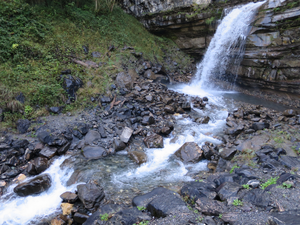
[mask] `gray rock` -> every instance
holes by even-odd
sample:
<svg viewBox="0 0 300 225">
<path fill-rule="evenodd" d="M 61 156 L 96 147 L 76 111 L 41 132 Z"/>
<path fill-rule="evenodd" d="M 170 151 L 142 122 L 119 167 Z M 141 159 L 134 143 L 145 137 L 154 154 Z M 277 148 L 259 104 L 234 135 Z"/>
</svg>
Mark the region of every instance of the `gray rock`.
<svg viewBox="0 0 300 225">
<path fill-rule="evenodd" d="M 94 183 L 89 183 L 87 184 L 81 184 L 77 186 L 78 196 L 81 201 L 87 209 L 91 209 L 95 207 L 99 206 L 100 202 L 104 199 L 105 196 L 104 191 L 102 187 Z"/>
<path fill-rule="evenodd" d="M 102 158 L 108 155 L 107 154 L 107 153 L 104 148 L 97 146 L 88 146 L 83 149 L 83 154 L 85 158 L 90 159 L 97 159 Z"/>
<path fill-rule="evenodd" d="M 216 187 L 215 183 L 211 182 L 204 182 L 192 181 L 194 182 L 185 183 L 180 192 L 182 196 L 187 196 L 192 200 L 195 202 L 196 201 L 200 198 L 205 197 L 212 199 L 215 199 L 217 195 L 216 191 Z"/>
<path fill-rule="evenodd" d="M 45 175 L 39 176 L 27 182 L 22 183 L 18 185 L 14 188 L 14 192 L 18 195 L 24 197 L 35 194 L 39 194 L 49 189 L 51 185 L 51 179 L 49 175 L 47 174 L 43 174 Z"/>
<path fill-rule="evenodd" d="M 140 221 L 147 221 L 151 220 L 151 217 L 145 213 L 144 213 L 136 208 L 130 208 L 128 209 L 124 209 L 117 213 L 111 218 L 109 222 L 112 224 L 116 224 L 129 225 L 135 224 L 139 222 Z"/>
<path fill-rule="evenodd" d="M 116 83 L 120 88 L 126 88 L 130 90 L 133 86 L 133 81 L 130 75 L 124 72 L 119 72 L 121 73 L 117 74 Z"/>
<path fill-rule="evenodd" d="M 270 124 L 269 123 L 261 122 L 255 122 L 257 123 L 253 123 L 252 127 L 255 131 L 259 130 L 263 130 L 263 129 L 271 127 L 270 126 Z"/>
<path fill-rule="evenodd" d="M 155 120 L 153 116 L 144 116 L 141 123 L 146 126 L 146 125 L 150 125 L 155 123 Z"/>
<path fill-rule="evenodd" d="M 250 186 L 248 187 L 255 188 L 259 187 L 260 183 L 260 181 L 258 180 L 250 180 L 246 183 Z"/>
<path fill-rule="evenodd" d="M 155 80 L 156 79 L 156 75 L 155 74 L 152 70 L 149 69 L 144 72 L 144 77 L 151 80 Z"/>
<path fill-rule="evenodd" d="M 101 138 L 107 138 L 107 135 L 105 130 L 103 126 L 101 124 L 98 129 L 99 134 L 100 132 Z"/>
<path fill-rule="evenodd" d="M 116 152 L 119 151 L 124 150 L 126 148 L 126 144 L 122 141 L 117 139 L 114 139 L 113 144 L 114 148 Z"/>
<path fill-rule="evenodd" d="M 202 154 L 203 152 L 199 146 L 194 142 L 187 142 L 179 148 L 175 153 L 176 156 L 180 158 L 180 160 L 184 162 L 185 163 L 196 163 L 200 161 L 203 157 Z"/>
<path fill-rule="evenodd" d="M 128 140 L 129 142 L 131 136 L 133 132 L 133 130 L 127 127 L 125 127 L 122 132 L 121 137 L 120 135 L 120 140 L 124 142 L 124 143 L 128 143 Z"/>
<path fill-rule="evenodd" d="M 49 110 L 50 113 L 59 114 L 61 112 L 62 108 L 63 107 L 50 107 Z"/>
<path fill-rule="evenodd" d="M 213 216 L 217 216 L 224 213 L 226 210 L 226 209 L 225 205 L 221 202 L 207 198 L 199 198 L 196 202 L 196 206 L 195 204 L 196 209 L 197 209 L 205 215 Z"/>
<path fill-rule="evenodd" d="M 237 149 L 235 148 L 225 148 L 220 154 L 220 155 L 223 159 L 230 160 L 233 158 L 237 151 Z"/>
<path fill-rule="evenodd" d="M 170 114 L 174 114 L 175 109 L 173 109 L 175 108 L 170 105 L 166 105 L 168 106 L 165 106 L 164 110 L 165 112 Z"/>
<path fill-rule="evenodd" d="M 27 169 L 28 173 L 32 175 L 36 175 L 41 173 L 45 171 L 48 167 L 48 160 L 46 158 L 42 157 L 38 157 L 34 159 L 29 165 Z"/>
<path fill-rule="evenodd" d="M 93 58 L 97 58 L 101 57 L 101 53 L 96 51 L 95 51 L 91 53 Z"/>
<path fill-rule="evenodd" d="M 128 153 L 129 157 L 138 164 L 140 165 L 141 164 L 147 162 L 147 156 L 144 152 L 136 151 L 132 151 Z"/>
<path fill-rule="evenodd" d="M 282 212 L 275 212 L 271 213 L 271 215 L 268 219 L 268 225 L 297 225 L 299 224 L 300 216 L 300 210 L 296 209 L 297 210 L 290 210 Z"/>
<path fill-rule="evenodd" d="M 261 189 L 253 189 L 249 191 L 244 195 L 243 200 L 244 202 L 248 202 L 256 206 L 261 207 L 266 207 L 268 206 L 270 201 L 270 197 L 268 193 Z"/>
<path fill-rule="evenodd" d="M 57 148 L 53 147 L 49 147 L 47 146 L 43 148 L 39 153 L 40 156 L 45 157 L 49 159 L 50 159 L 55 156 L 57 152 Z"/>
<path fill-rule="evenodd" d="M 100 139 L 100 135 L 97 131 L 93 130 L 89 130 L 89 131 L 84 138 L 86 144 L 91 145 L 92 145 L 95 140 Z"/>
<path fill-rule="evenodd" d="M 60 195 L 60 198 L 64 201 L 62 202 L 75 203 L 77 201 L 78 197 L 78 195 L 74 193 L 70 192 L 64 192 L 64 193 Z"/>
<path fill-rule="evenodd" d="M 222 201 L 228 200 L 229 198 L 236 197 L 238 192 L 241 188 L 241 186 L 234 182 L 225 182 L 217 188 L 217 191 L 218 195 Z"/>
</svg>

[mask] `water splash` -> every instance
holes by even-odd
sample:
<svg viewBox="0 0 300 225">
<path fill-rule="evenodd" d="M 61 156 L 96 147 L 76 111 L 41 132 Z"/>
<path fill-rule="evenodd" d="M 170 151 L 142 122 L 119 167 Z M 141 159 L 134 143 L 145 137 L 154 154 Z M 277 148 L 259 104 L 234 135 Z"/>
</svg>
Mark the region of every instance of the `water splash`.
<svg viewBox="0 0 300 225">
<path fill-rule="evenodd" d="M 250 24 L 257 12 L 257 9 L 266 2 L 260 2 L 256 3 L 250 3 L 246 5 L 237 7 L 229 10 L 225 10 L 225 16 L 218 27 L 216 32 L 213 38 L 201 63 L 197 67 L 197 71 L 195 77 L 192 81 L 190 87 L 196 87 L 199 89 L 208 89 L 212 88 L 211 79 L 213 77 L 219 77 L 224 75 L 226 70 L 229 65 L 234 65 L 236 72 L 239 65 L 243 57 L 244 53 L 244 48 L 247 36 L 251 28 Z"/>
<path fill-rule="evenodd" d="M 66 183 L 73 171 L 69 169 L 61 169 L 60 166 L 62 162 L 66 159 L 66 157 L 62 157 L 54 161 L 54 163 L 42 174 L 46 173 L 50 175 L 52 181 L 52 185 L 49 190 L 39 195 L 35 195 L 26 197 L 18 197 L 15 193 L 14 195 L 13 189 L 16 185 L 10 186 L 7 194 L 1 197 L 0 202 L 0 224 L 7 225 L 34 224 L 35 220 L 39 221 L 44 218 L 59 210 L 59 208 L 61 201 L 60 195 L 67 191 L 71 191 L 75 190 L 75 186 L 66 187 Z"/>
</svg>

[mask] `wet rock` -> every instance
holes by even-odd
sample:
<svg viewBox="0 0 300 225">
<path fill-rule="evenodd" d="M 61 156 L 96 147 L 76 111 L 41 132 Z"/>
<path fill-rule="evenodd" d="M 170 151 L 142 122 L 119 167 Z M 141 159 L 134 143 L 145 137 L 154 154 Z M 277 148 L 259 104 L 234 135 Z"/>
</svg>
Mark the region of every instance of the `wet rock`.
<svg viewBox="0 0 300 225">
<path fill-rule="evenodd" d="M 31 124 L 29 120 L 27 119 L 19 119 L 17 122 L 17 129 L 20 134 L 23 134 L 27 132 L 29 127 L 30 127 Z M 1 118 L 1 114 L 0 112 L 0 116 Z"/>
<path fill-rule="evenodd" d="M 73 218 L 74 222 L 81 224 L 83 224 L 89 217 L 89 215 L 77 212 L 73 215 Z"/>
<path fill-rule="evenodd" d="M 104 191 L 102 187 L 94 183 L 90 183 L 86 184 L 81 184 L 77 186 L 78 196 L 81 201 L 84 205 L 85 208 L 90 209 L 95 208 L 93 207 L 98 207 L 101 201 L 105 196 Z"/>
<path fill-rule="evenodd" d="M 93 130 L 89 130 L 85 137 L 84 138 L 86 144 L 91 145 L 92 145 L 95 140 L 100 139 L 100 135 L 97 131 Z"/>
<path fill-rule="evenodd" d="M 170 114 L 174 114 L 175 109 L 173 109 L 175 108 L 170 105 L 166 105 L 168 106 L 165 106 L 164 110 L 165 112 Z"/>
<path fill-rule="evenodd" d="M 55 156 L 57 152 L 57 148 L 53 147 L 49 147 L 47 146 L 43 148 L 39 153 L 40 156 L 45 157 L 49 159 L 50 159 Z"/>
<path fill-rule="evenodd" d="M 78 197 L 78 195 L 74 193 L 70 192 L 64 192 L 64 193 L 60 195 L 60 198 L 65 202 L 71 203 L 75 203 L 77 201 Z"/>
<path fill-rule="evenodd" d="M 144 143 L 147 147 L 148 148 L 162 148 L 164 147 L 163 138 L 163 137 L 157 134 L 151 134 L 151 135 L 146 137 L 143 141 Z"/>
<path fill-rule="evenodd" d="M 231 128 L 229 128 L 225 130 L 225 134 L 232 135 L 236 136 L 237 135 L 241 133 L 244 129 L 244 126 L 242 125 L 238 125 L 236 126 L 235 126 Z"/>
<path fill-rule="evenodd" d="M 191 109 L 191 104 L 189 102 L 185 102 L 181 104 L 181 108 L 186 111 L 190 111 Z"/>
<path fill-rule="evenodd" d="M 283 114 L 284 116 L 289 117 L 296 116 L 297 115 L 297 111 L 292 109 L 288 109 L 284 111 Z"/>
<path fill-rule="evenodd" d="M 244 202 L 248 202 L 256 206 L 261 207 L 266 207 L 268 206 L 270 201 L 268 193 L 261 189 L 253 189 L 249 191 L 244 195 L 243 200 Z"/>
<path fill-rule="evenodd" d="M 145 125 L 150 125 L 155 123 L 155 120 L 153 116 L 144 116 L 141 123 L 143 124 L 141 125 L 147 126 Z"/>
<path fill-rule="evenodd" d="M 225 182 L 217 188 L 217 191 L 218 195 L 222 201 L 228 200 L 229 198 L 236 197 L 238 192 L 241 188 L 241 186 L 234 182 Z"/>
<path fill-rule="evenodd" d="M 28 173 L 32 175 L 36 175 L 41 173 L 45 171 L 48 167 L 48 160 L 46 158 L 42 157 L 38 157 L 36 158 L 30 163 L 29 164 L 27 168 Z"/>
<path fill-rule="evenodd" d="M 97 146 L 88 146 L 83 149 L 83 154 L 85 158 L 90 159 L 97 159 L 107 156 L 107 153 L 105 149 L 101 147 Z"/>
<path fill-rule="evenodd" d="M 116 83 L 117 84 L 119 88 L 126 88 L 130 90 L 133 86 L 133 81 L 130 75 L 124 72 L 119 72 L 121 73 L 117 74 Z"/>
<path fill-rule="evenodd" d="M 129 152 L 128 154 L 130 158 L 131 159 L 136 162 L 136 163 L 140 165 L 141 164 L 147 162 L 147 156 L 144 152 L 136 151 L 131 151 L 133 152 Z"/>
<path fill-rule="evenodd" d="M 199 146 L 194 142 L 187 142 L 179 148 L 175 153 L 175 155 L 181 159 L 184 163 L 196 163 L 200 161 L 203 157 L 202 154 L 203 152 Z"/>
<path fill-rule="evenodd" d="M 208 124 L 208 123 L 210 120 L 211 119 L 207 116 L 204 117 L 196 119 L 196 122 L 200 124 Z"/>
<path fill-rule="evenodd" d="M 129 142 L 131 136 L 133 132 L 133 130 L 127 127 L 125 127 L 122 132 L 121 137 L 120 135 L 120 140 L 124 142 L 124 143 L 128 143 L 128 140 Z"/>
<path fill-rule="evenodd" d="M 270 126 L 270 124 L 265 122 L 255 122 L 257 123 L 253 123 L 252 128 L 253 129 L 256 131 L 258 130 L 262 130 L 266 128 L 269 128 Z"/>
<path fill-rule="evenodd" d="M 202 100 L 206 102 L 208 101 L 208 98 L 207 97 L 203 97 Z"/>
<path fill-rule="evenodd" d="M 39 194 L 49 189 L 51 185 L 51 179 L 49 175 L 48 174 L 44 174 L 44 175 L 39 176 L 27 182 L 19 184 L 14 188 L 14 192 L 18 195 L 24 197 L 35 194 Z"/>
<path fill-rule="evenodd" d="M 216 199 L 215 198 L 217 195 L 215 191 L 216 191 L 216 186 L 214 183 L 210 182 L 198 182 L 194 181 L 192 182 L 186 183 L 182 188 L 180 193 L 181 193 L 182 196 L 187 196 L 192 200 L 195 202 L 200 198 L 205 197 L 212 199 Z"/>
<path fill-rule="evenodd" d="M 62 147 L 57 150 L 57 154 L 60 155 L 62 155 L 66 153 L 69 149 L 71 145 L 71 142 L 66 143 L 63 147 Z"/>
<path fill-rule="evenodd" d="M 149 69 L 144 72 L 144 76 L 146 79 L 155 80 L 156 79 L 156 75 L 155 74 L 152 70 Z"/>
<path fill-rule="evenodd" d="M 114 139 L 113 143 L 115 151 L 117 152 L 118 151 L 124 150 L 126 148 L 126 144 L 122 141 L 118 139 Z"/>
<path fill-rule="evenodd" d="M 140 211 L 136 208 L 128 208 L 130 209 L 125 209 L 117 213 L 111 218 L 109 222 L 112 224 L 116 224 L 129 225 L 135 224 L 141 221 L 147 221 L 151 220 L 151 217 L 147 215 L 147 214 Z"/>
<path fill-rule="evenodd" d="M 208 198 L 199 198 L 196 202 L 195 208 L 201 212 L 205 215 L 213 216 L 217 216 L 224 213 L 226 209 L 225 205 L 223 203 L 216 200 L 212 200 Z"/>
</svg>

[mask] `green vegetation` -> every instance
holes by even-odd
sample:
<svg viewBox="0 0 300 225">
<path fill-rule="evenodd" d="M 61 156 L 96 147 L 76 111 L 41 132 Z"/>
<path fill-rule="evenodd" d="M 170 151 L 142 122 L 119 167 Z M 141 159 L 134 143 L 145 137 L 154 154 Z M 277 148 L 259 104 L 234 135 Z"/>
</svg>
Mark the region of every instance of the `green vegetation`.
<svg viewBox="0 0 300 225">
<path fill-rule="evenodd" d="M 141 211 L 147 210 L 146 209 L 146 207 L 142 206 L 137 206 L 137 209 Z"/>
<path fill-rule="evenodd" d="M 277 188 L 289 189 L 292 188 L 293 185 L 289 183 L 284 182 L 282 185 L 278 185 Z"/>
<path fill-rule="evenodd" d="M 109 217 L 109 214 L 105 213 L 106 214 L 100 214 L 100 219 L 103 221 L 108 221 Z"/>
<path fill-rule="evenodd" d="M 231 168 L 230 173 L 230 174 L 233 173 L 236 168 L 241 168 L 239 166 L 235 165 Z"/>
<path fill-rule="evenodd" d="M 221 214 L 220 214 L 219 214 L 218 218 L 219 217 L 221 220 L 223 215 Z"/>
<path fill-rule="evenodd" d="M 112 83 L 117 73 L 123 70 L 124 66 L 130 67 L 131 63 L 134 58 L 130 49 L 123 49 L 124 45 L 134 48 L 134 52 L 142 52 L 145 59 L 155 62 L 162 63 L 167 54 L 174 56 L 173 60 L 180 64 L 182 69 L 191 62 L 182 52 L 176 50 L 177 46 L 168 39 L 158 37 L 147 32 L 143 26 L 132 16 L 125 14 L 122 9 L 117 6 L 115 0 L 92 0 L 88 1 L 78 0 L 53 0 L 7 0 L 0 2 L 0 108 L 4 109 L 4 122 L 2 127 L 15 125 L 15 121 L 20 118 L 34 118 L 49 114 L 44 106 L 60 106 L 65 104 L 65 112 L 98 104 L 89 102 L 90 97 L 97 96 L 107 91 L 107 87 Z M 58 76 L 66 69 L 71 69 L 72 76 L 82 79 L 84 84 L 91 83 L 90 88 L 85 86 L 78 91 L 76 102 L 66 106 L 68 97 L 62 86 L 63 79 Z M 81 61 L 89 60 L 102 65 L 97 68 L 84 67 L 73 62 L 73 58 Z M 24 105 L 14 99 L 21 91 L 26 98 Z M 100 58 L 92 58 L 91 54 L 94 50 L 101 53 Z M 87 46 L 90 54 L 85 54 L 82 46 Z M 108 51 L 108 47 L 114 45 L 114 51 Z"/>
<path fill-rule="evenodd" d="M 207 19 L 206 18 L 205 22 L 207 25 L 211 25 L 213 22 L 214 20 L 215 22 L 215 17 L 211 17 Z"/>
<path fill-rule="evenodd" d="M 136 224 L 135 222 L 133 225 L 148 225 L 149 223 L 149 221 L 142 221 Z"/>
<path fill-rule="evenodd" d="M 245 184 L 241 186 L 244 187 L 242 188 L 249 190 L 250 188 L 251 187 L 247 184 Z"/>
<path fill-rule="evenodd" d="M 233 159 L 230 161 L 235 162 L 236 162 L 240 164 L 245 164 L 252 167 L 256 167 L 256 165 L 252 160 L 256 155 L 254 150 L 252 149 L 245 149 L 235 155 Z"/>
<path fill-rule="evenodd" d="M 241 200 L 237 199 L 235 199 L 232 204 L 235 206 L 242 206 L 243 204 L 243 202 Z"/>
<path fill-rule="evenodd" d="M 261 189 L 263 189 L 263 190 L 267 187 L 273 184 L 277 184 L 276 183 L 279 177 L 275 177 L 273 178 L 272 176 L 271 178 L 266 181 L 266 182 L 261 184 Z"/>
</svg>

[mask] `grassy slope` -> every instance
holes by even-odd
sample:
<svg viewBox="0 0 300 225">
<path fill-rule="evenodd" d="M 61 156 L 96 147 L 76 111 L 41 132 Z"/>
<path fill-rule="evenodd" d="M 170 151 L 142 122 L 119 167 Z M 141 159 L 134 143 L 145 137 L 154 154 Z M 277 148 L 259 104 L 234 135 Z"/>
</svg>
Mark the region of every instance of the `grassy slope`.
<svg viewBox="0 0 300 225">
<path fill-rule="evenodd" d="M 34 7 L 14 1 L 8 2 L 0 1 L 0 19 L 2 26 L 0 30 L 0 108 L 5 108 L 5 121 L 10 125 L 17 119 L 23 117 L 29 118 L 43 115 L 47 113 L 44 106 L 63 105 L 67 98 L 58 78 L 62 70 L 71 69 L 72 74 L 82 79 L 85 84 L 89 81 L 93 82 L 93 87 L 80 89 L 77 102 L 65 108 L 69 110 L 89 104 L 89 97 L 105 92 L 107 86 L 111 83 L 116 73 L 122 70 L 122 65 L 132 57 L 129 50 L 121 50 L 125 45 L 134 47 L 136 52 L 143 52 L 143 57 L 155 62 L 154 55 L 160 63 L 167 52 L 161 50 L 175 51 L 176 45 L 170 40 L 158 37 L 148 33 L 140 23 L 133 17 L 124 13 L 120 8 L 116 8 L 112 13 L 96 16 L 93 12 L 70 6 L 63 9 L 52 7 L 48 8 Z M 97 63 L 102 62 L 108 63 L 96 70 L 84 68 L 70 61 L 70 55 L 75 56 L 81 60 L 92 60 Z M 85 56 L 82 45 L 88 45 L 90 52 L 98 51 L 102 54 L 101 58 L 93 59 L 89 54 Z M 14 98 L 20 91 L 25 95 L 26 101 L 24 105 L 14 104 Z M 108 58 L 105 54 L 110 44 L 118 47 Z M 176 53 L 175 61 L 182 64 L 182 59 L 186 59 L 182 53 Z M 13 107 L 6 107 L 10 102 Z M 37 104 L 39 108 L 35 109 Z"/>
</svg>

